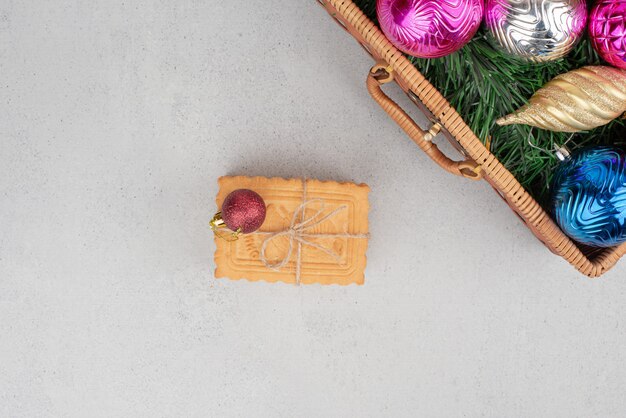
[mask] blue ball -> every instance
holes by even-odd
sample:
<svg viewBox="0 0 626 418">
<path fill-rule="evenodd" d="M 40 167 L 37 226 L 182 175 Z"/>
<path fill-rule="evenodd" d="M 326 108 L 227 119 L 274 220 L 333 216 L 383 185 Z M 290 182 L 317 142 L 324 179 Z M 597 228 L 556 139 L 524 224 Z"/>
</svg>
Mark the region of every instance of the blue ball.
<svg viewBox="0 0 626 418">
<path fill-rule="evenodd" d="M 626 153 L 621 149 L 610 146 L 597 146 L 582 149 L 574 153 L 557 167 L 552 186 L 553 193 L 552 201 L 554 215 L 558 224 L 567 235 L 580 243 L 596 247 L 611 247 L 626 242 Z"/>
</svg>

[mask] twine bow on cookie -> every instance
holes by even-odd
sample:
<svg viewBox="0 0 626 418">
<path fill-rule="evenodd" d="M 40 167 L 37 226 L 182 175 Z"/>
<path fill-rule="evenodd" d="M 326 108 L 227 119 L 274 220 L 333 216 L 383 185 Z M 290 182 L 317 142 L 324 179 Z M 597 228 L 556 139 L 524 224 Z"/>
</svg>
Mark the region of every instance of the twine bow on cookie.
<svg viewBox="0 0 626 418">
<path fill-rule="evenodd" d="M 325 209 L 325 202 L 321 199 L 316 199 L 306 200 L 306 181 L 303 181 L 303 203 L 295 210 L 291 220 L 290 226 L 285 230 L 277 232 L 256 232 L 253 234 L 270 236 L 263 242 L 260 253 L 260 259 L 267 268 L 278 271 L 289 262 L 296 246 L 296 261 L 295 275 L 296 285 L 300 285 L 302 262 L 301 258 L 303 245 L 312 247 L 328 255 L 333 258 L 338 262 L 340 261 L 340 256 L 331 250 L 311 240 L 317 238 L 353 238 L 358 239 L 369 238 L 369 234 L 331 233 L 314 233 L 309 231 L 341 212 L 347 209 L 347 205 L 342 205 L 323 216 Z M 279 261 L 275 263 L 270 263 L 266 256 L 266 249 L 270 242 L 280 237 L 288 237 L 289 243 L 286 255 Z M 306 208 L 313 203 L 321 203 L 320 207 L 311 217 L 305 217 Z"/>
</svg>

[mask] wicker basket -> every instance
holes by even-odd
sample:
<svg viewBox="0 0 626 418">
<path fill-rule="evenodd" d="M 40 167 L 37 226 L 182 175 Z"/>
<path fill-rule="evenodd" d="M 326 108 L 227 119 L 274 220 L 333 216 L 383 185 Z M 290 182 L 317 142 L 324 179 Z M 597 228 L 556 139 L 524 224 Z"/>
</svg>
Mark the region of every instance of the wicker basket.
<svg viewBox="0 0 626 418">
<path fill-rule="evenodd" d="M 520 217 L 536 236 L 554 253 L 564 258 L 582 273 L 590 277 L 599 277 L 615 265 L 626 250 L 626 244 L 611 249 L 599 250 L 579 247 L 563 233 L 544 210 L 516 179 L 481 142 L 456 111 L 447 101 L 406 58 L 403 54 L 392 45 L 376 25 L 350 0 L 318 0 L 331 16 L 360 43 L 376 62 L 367 76 L 367 88 L 374 99 L 423 151 L 441 167 L 450 173 L 474 180 L 485 179 Z M 381 86 L 394 80 L 427 116 L 432 124 L 426 131 L 422 129 L 393 101 L 382 91 Z M 440 133 L 446 136 L 460 152 L 464 160 L 454 161 L 440 151 L 431 140 Z"/>
</svg>

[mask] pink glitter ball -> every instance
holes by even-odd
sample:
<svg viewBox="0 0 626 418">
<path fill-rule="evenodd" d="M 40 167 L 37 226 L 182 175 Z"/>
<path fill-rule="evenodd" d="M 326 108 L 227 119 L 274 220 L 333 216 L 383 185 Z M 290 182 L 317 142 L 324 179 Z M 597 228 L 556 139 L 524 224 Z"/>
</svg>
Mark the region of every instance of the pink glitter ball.
<svg viewBox="0 0 626 418">
<path fill-rule="evenodd" d="M 593 7 L 590 18 L 589 31 L 593 46 L 603 59 L 612 65 L 619 68 L 626 69 L 626 0 L 599 0 Z"/>
<path fill-rule="evenodd" d="M 384 33 L 397 48 L 410 55 L 423 58 L 436 58 L 448 55 L 458 50 L 471 40 L 481 24 L 484 8 L 483 0 L 377 0 L 377 7 L 378 20 Z"/>
</svg>

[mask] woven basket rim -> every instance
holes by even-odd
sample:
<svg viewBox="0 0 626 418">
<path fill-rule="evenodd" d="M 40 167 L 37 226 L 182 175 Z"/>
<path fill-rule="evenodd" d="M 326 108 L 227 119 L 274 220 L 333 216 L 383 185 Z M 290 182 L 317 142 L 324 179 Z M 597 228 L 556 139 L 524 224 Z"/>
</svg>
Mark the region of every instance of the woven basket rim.
<svg viewBox="0 0 626 418">
<path fill-rule="evenodd" d="M 463 150 L 465 154 L 482 167 L 485 178 L 521 219 L 537 238 L 554 253 L 562 257 L 583 274 L 590 277 L 599 277 L 613 267 L 626 252 L 626 244 L 612 248 L 600 250 L 593 250 L 580 247 L 562 232 L 543 208 L 483 144 L 457 112 L 443 96 L 399 50 L 386 38 L 382 32 L 360 9 L 352 0 L 317 0 L 333 18 L 363 46 L 367 53 L 377 60 L 383 60 L 394 71 L 394 81 L 407 93 L 418 98 Z"/>
</svg>

